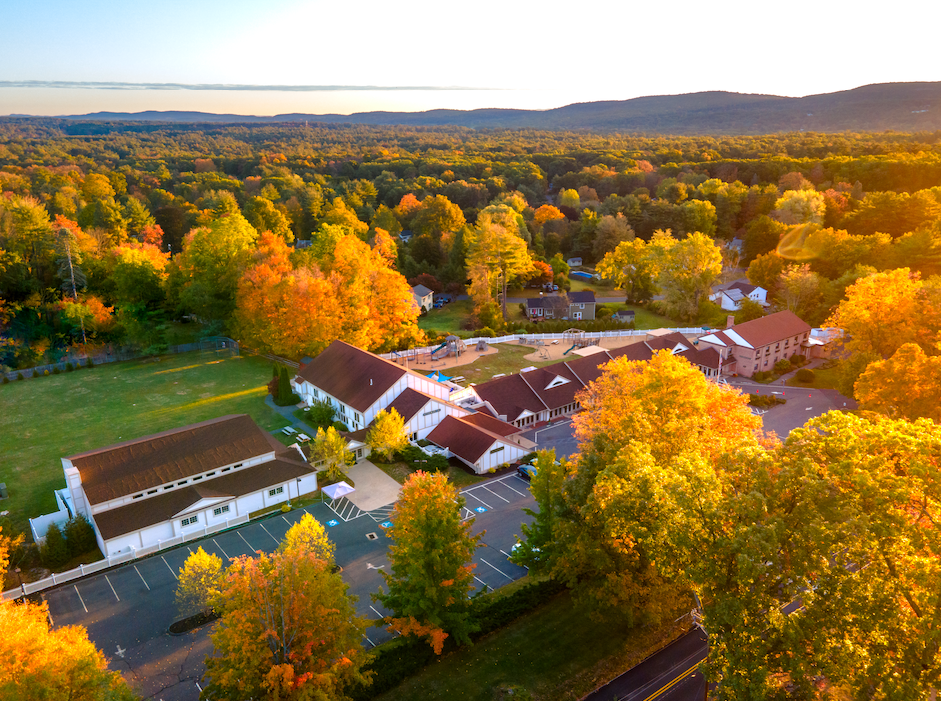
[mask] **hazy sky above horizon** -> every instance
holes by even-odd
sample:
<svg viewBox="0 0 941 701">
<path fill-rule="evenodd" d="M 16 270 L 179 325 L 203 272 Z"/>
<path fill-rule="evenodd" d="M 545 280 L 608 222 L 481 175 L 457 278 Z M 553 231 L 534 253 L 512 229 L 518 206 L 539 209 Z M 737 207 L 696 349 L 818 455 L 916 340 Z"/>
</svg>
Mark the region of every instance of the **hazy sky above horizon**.
<svg viewBox="0 0 941 701">
<path fill-rule="evenodd" d="M 377 110 L 412 111 L 440 108 L 512 107 L 542 110 L 578 102 L 716 90 L 795 96 L 844 90 L 872 83 L 941 80 L 941 64 L 934 50 L 938 5 L 901 0 L 872 13 L 863 5 L 800 1 L 786 5 L 725 0 L 710 4 L 685 0 L 664 3 L 599 0 L 589 5 L 483 1 L 459 4 L 412 0 L 396 3 L 356 0 L 344 3 L 314 1 L 166 0 L 144 3 L 111 0 L 11 2 L 4 10 L 5 35 L 0 47 L 0 114 L 62 115 L 102 111 L 186 110 L 261 115 L 297 112 L 319 114 Z"/>
</svg>

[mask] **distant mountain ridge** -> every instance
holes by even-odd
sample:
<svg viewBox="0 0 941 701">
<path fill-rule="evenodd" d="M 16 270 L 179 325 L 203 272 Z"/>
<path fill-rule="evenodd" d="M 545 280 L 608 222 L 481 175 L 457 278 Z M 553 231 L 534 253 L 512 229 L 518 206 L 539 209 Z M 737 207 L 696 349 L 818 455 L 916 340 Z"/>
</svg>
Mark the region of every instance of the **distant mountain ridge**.
<svg viewBox="0 0 941 701">
<path fill-rule="evenodd" d="M 549 110 L 494 109 L 458 110 L 439 109 L 420 112 L 367 112 L 348 115 L 285 114 L 267 117 L 189 112 L 95 113 L 60 117 L 76 121 L 145 121 L 149 122 L 270 124 L 303 122 L 417 126 L 460 126 L 474 128 L 523 128 L 662 133 L 667 134 L 756 134 L 805 130 L 820 132 L 896 130 L 909 132 L 941 130 L 941 82 L 912 82 L 867 85 L 850 90 L 797 98 L 715 91 L 676 95 L 643 97 L 622 101 L 577 103 Z"/>
</svg>

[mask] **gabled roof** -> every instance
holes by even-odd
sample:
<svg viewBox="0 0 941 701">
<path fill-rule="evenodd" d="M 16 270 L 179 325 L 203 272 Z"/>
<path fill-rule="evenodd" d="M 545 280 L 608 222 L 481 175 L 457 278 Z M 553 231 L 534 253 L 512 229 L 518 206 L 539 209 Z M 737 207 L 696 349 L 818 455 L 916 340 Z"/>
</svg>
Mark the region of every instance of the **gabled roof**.
<svg viewBox="0 0 941 701">
<path fill-rule="evenodd" d="M 692 348 L 688 351 L 683 353 L 681 357 L 687 359 L 691 364 L 706 367 L 713 369 L 719 369 L 720 365 L 720 357 L 719 352 L 714 348 L 711 347 L 707 348 Z"/>
<path fill-rule="evenodd" d="M 589 290 L 584 291 L 568 292 L 568 296 L 571 303 L 595 303 L 596 299 L 593 291 Z"/>
<path fill-rule="evenodd" d="M 792 312 L 787 309 L 764 317 L 736 325 L 725 331 L 725 335 L 733 339 L 737 337 L 745 341 L 736 345 L 749 345 L 754 348 L 765 346 L 810 331 L 811 327 Z"/>
<path fill-rule="evenodd" d="M 150 497 L 116 509 L 95 513 L 93 517 L 102 536 L 106 540 L 172 519 L 179 514 L 190 510 L 211 493 L 233 498 L 245 495 L 307 475 L 315 471 L 311 466 L 288 456 L 296 451 L 289 451 L 268 462 L 224 474 L 195 487 L 189 487 L 170 490 L 156 496 Z M 219 503 L 226 499 L 219 499 Z"/>
<path fill-rule="evenodd" d="M 759 287 L 745 281 L 740 280 L 732 283 L 728 287 L 729 291 L 734 289 L 739 290 L 746 296 L 757 289 L 759 289 Z"/>
<path fill-rule="evenodd" d="M 566 406 L 574 402 L 575 394 L 584 387 L 577 376 L 566 366 L 565 362 L 560 362 L 522 374 L 521 376 L 526 383 L 543 404 L 550 410 Z M 558 382 L 559 378 L 566 382 Z"/>
<path fill-rule="evenodd" d="M 385 359 L 341 341 L 336 340 L 310 363 L 299 371 L 297 376 L 361 413 L 365 412 L 400 378 L 407 373 L 405 369 Z"/>
<path fill-rule="evenodd" d="M 423 285 L 419 284 L 411 288 L 414 294 L 420 297 L 424 297 L 430 294 L 433 294 L 434 291 Z"/>
<path fill-rule="evenodd" d="M 459 457 L 471 464 L 475 463 L 497 442 L 513 446 L 501 436 L 473 423 L 447 415 L 426 438 L 440 447 L 446 448 Z"/>
<path fill-rule="evenodd" d="M 433 398 L 425 394 L 411 388 L 407 388 L 385 409 L 390 412 L 394 408 L 406 423 Z"/>
<path fill-rule="evenodd" d="M 248 415 L 230 415 L 75 455 L 68 458 L 79 471 L 83 489 L 90 503 L 96 504 L 133 494 L 210 470 L 274 452 L 283 446 L 256 425 Z"/>
<path fill-rule="evenodd" d="M 481 399 L 488 402 L 501 415 L 507 417 L 507 421 L 512 422 L 518 418 L 526 411 L 537 413 L 547 408 L 524 379 L 522 375 L 515 374 L 499 378 L 475 386 L 474 390 Z"/>
<path fill-rule="evenodd" d="M 540 308 L 551 309 L 566 310 L 568 305 L 565 297 L 554 295 L 535 298 L 527 298 L 526 303 L 528 309 Z"/>
<path fill-rule="evenodd" d="M 520 433 L 521 429 L 513 425 L 493 417 L 487 412 L 478 411 L 459 418 L 464 422 L 472 424 L 480 427 L 494 434 L 504 437 Z"/>
</svg>

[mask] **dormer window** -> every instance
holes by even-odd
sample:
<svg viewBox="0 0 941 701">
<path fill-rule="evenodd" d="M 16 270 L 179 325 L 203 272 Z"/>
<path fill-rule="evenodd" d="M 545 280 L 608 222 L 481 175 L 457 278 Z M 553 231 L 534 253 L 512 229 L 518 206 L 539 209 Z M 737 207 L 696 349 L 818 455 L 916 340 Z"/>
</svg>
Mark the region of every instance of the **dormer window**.
<svg viewBox="0 0 941 701">
<path fill-rule="evenodd" d="M 557 376 L 544 388 L 547 390 L 558 387 L 571 381 L 561 376 Z"/>
</svg>

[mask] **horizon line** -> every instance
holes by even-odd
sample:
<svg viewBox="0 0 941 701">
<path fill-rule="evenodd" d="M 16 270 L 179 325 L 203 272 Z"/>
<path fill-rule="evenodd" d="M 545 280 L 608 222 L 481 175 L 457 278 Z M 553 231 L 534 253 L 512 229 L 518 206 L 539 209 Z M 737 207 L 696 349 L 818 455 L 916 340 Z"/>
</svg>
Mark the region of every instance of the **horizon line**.
<svg viewBox="0 0 941 701">
<path fill-rule="evenodd" d="M 208 83 L 191 84 L 187 83 L 152 83 L 109 81 L 75 81 L 5 80 L 0 82 L 0 88 L 43 88 L 64 89 L 71 88 L 101 90 L 180 90 L 203 91 L 254 91 L 277 92 L 324 92 L 347 91 L 427 91 L 431 92 L 444 91 L 502 91 L 506 88 L 455 86 L 385 86 L 363 85 L 267 85 Z"/>
</svg>

